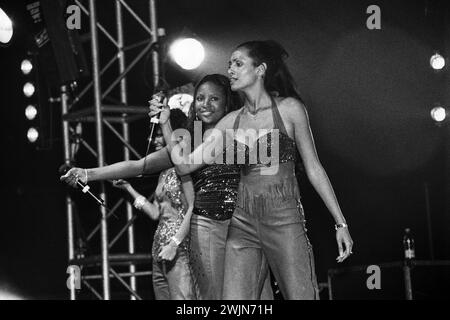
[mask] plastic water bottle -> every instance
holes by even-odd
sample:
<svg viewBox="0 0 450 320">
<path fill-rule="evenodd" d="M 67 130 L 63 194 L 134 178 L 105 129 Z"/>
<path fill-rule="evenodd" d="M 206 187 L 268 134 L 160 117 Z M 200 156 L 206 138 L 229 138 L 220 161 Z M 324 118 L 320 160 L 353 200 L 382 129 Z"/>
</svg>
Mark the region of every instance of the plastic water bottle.
<svg viewBox="0 0 450 320">
<path fill-rule="evenodd" d="M 415 258 L 415 249 L 414 240 L 411 234 L 411 231 L 408 227 L 407 229 L 406 227 L 403 239 L 404 251 L 405 258 L 406 260 L 410 260 Z"/>
</svg>

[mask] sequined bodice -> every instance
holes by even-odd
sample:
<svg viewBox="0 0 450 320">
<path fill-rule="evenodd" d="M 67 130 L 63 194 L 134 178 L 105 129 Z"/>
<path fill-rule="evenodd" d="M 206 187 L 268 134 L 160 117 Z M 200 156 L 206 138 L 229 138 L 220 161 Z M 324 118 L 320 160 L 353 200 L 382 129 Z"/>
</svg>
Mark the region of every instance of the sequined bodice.
<svg viewBox="0 0 450 320">
<path fill-rule="evenodd" d="M 288 135 L 277 130 L 278 131 L 273 131 L 257 139 L 254 145 L 251 147 L 239 141 L 235 140 L 234 144 L 235 152 L 235 163 L 245 167 L 257 165 L 258 166 L 264 165 L 265 166 L 270 166 L 274 164 L 271 159 L 274 152 L 278 153 L 277 162 L 280 163 L 285 163 L 289 161 L 297 162 L 299 158 L 295 142 Z M 239 159 L 239 154 L 244 155 L 244 159 Z M 278 134 L 278 137 L 274 139 L 274 134 Z"/>
<path fill-rule="evenodd" d="M 155 198 L 160 207 L 160 216 L 158 226 L 153 241 L 152 254 L 155 259 L 161 248 L 169 243 L 172 236 L 174 236 L 178 231 L 184 218 L 187 207 L 187 203 L 182 188 L 181 181 L 174 168 L 171 168 L 162 172 L 159 178 L 157 187 L 155 191 Z M 187 250 L 189 245 L 189 240 L 187 236 L 180 245 L 180 250 Z"/>
<path fill-rule="evenodd" d="M 285 163 L 291 161 L 296 162 L 300 160 L 295 141 L 288 135 L 277 106 L 275 100 L 272 98 L 272 107 L 271 107 L 274 125 L 274 128 L 269 132 L 257 138 L 252 146 L 249 146 L 235 138 L 234 141 L 235 161 L 241 168 L 248 169 L 261 166 L 270 166 L 279 163 Z M 234 125 L 235 135 L 239 134 L 238 129 L 243 129 L 239 127 L 240 118 L 244 110 L 243 108 L 236 118 Z M 276 159 L 273 162 L 272 156 Z"/>
<path fill-rule="evenodd" d="M 230 219 L 234 211 L 240 174 L 240 169 L 234 165 L 212 164 L 202 168 L 191 174 L 194 185 L 195 195 L 194 214 L 198 214 L 216 220 L 225 220 Z"/>
</svg>

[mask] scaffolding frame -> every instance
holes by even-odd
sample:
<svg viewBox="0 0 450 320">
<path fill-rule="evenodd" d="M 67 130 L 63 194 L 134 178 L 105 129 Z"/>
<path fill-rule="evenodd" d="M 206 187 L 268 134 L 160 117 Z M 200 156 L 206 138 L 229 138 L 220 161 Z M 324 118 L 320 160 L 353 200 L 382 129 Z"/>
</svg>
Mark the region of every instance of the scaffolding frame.
<svg viewBox="0 0 450 320">
<path fill-rule="evenodd" d="M 127 87 L 127 75 L 145 55 L 151 51 L 152 59 L 153 84 L 156 89 L 161 78 L 159 64 L 160 57 L 156 50 L 152 50 L 158 41 L 158 30 L 156 10 L 156 0 L 148 0 L 148 7 L 150 15 L 149 25 L 127 4 L 126 0 L 114 0 L 116 29 L 116 38 L 98 21 L 95 0 L 89 0 L 87 9 L 80 0 L 75 0 L 75 4 L 89 17 L 91 38 L 90 42 L 92 58 L 92 79 L 69 104 L 69 94 L 67 85 L 62 86 L 60 92 L 64 153 L 64 163 L 70 167 L 74 155 L 71 146 L 70 137 L 74 130 L 70 127 L 70 123 L 95 123 L 97 148 L 92 148 L 87 141 L 80 139 L 83 146 L 97 158 L 97 167 L 106 165 L 104 158 L 104 126 L 113 132 L 123 145 L 123 160 L 130 160 L 131 152 L 137 159 L 142 157 L 130 144 L 129 123 L 147 117 L 148 110 L 147 106 L 128 106 Z M 108 218 L 124 203 L 123 199 L 119 200 L 108 213 L 104 206 L 99 206 L 101 218 L 99 223 L 86 239 L 90 240 L 100 229 L 101 247 L 101 252 L 99 256 L 75 257 L 75 241 L 76 225 L 74 219 L 74 209 L 75 203 L 71 196 L 67 194 L 65 200 L 67 219 L 68 245 L 68 254 L 69 266 L 101 267 L 101 275 L 82 275 L 80 280 L 98 299 L 111 300 L 110 278 L 116 278 L 130 294 L 130 300 L 141 299 L 137 291 L 137 276 L 150 276 L 152 271 L 136 272 L 136 264 L 151 262 L 151 254 L 135 254 L 134 228 L 133 224 L 136 218 L 130 203 L 126 202 L 127 223 L 112 240 L 108 242 Z M 124 42 L 124 31 L 123 8 L 127 11 L 136 22 L 149 34 L 150 38 L 125 47 Z M 118 50 L 101 70 L 100 66 L 100 59 L 101 53 L 99 49 L 98 30 L 100 30 Z M 102 76 L 116 61 L 119 66 L 119 76 L 102 92 Z M 78 103 L 87 92 L 92 89 L 94 94 L 94 106 L 86 109 L 71 112 L 72 107 Z M 126 232 L 129 251 L 125 254 L 111 254 L 110 249 Z M 102 101 L 120 84 L 120 101 L 116 104 L 103 104 Z M 128 65 L 125 58 L 125 52 L 143 46 L 140 52 Z M 101 295 L 88 281 L 101 279 L 103 291 Z M 104 182 L 100 182 L 100 197 L 107 202 Z M 77 295 L 75 285 L 69 286 L 71 300 L 75 300 Z M 128 266 L 128 272 L 116 272 L 112 266 Z M 122 133 L 118 132 L 111 123 L 122 123 Z M 129 284 L 123 279 L 129 277 Z"/>
</svg>

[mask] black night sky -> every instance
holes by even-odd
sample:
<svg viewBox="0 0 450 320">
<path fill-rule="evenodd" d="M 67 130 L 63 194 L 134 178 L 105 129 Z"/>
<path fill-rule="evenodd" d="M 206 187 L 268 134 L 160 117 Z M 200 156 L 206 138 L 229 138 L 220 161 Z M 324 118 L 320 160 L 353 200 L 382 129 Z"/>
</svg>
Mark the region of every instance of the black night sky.
<svg viewBox="0 0 450 320">
<path fill-rule="evenodd" d="M 402 237 L 405 228 L 410 227 L 415 239 L 417 260 L 431 260 L 431 246 L 436 260 L 450 259 L 450 201 L 449 160 L 450 126 L 436 126 L 429 113 L 436 102 L 450 107 L 450 69 L 434 72 L 428 62 L 435 50 L 448 57 L 450 53 L 450 17 L 447 1 L 419 0 L 372 1 L 350 0 L 245 1 L 161 0 L 157 2 L 159 26 L 166 28 L 167 41 L 184 32 L 194 33 L 205 44 L 206 58 L 199 70 L 183 72 L 168 58 L 164 64 L 167 81 L 172 88 L 196 80 L 206 73 L 225 73 L 229 56 L 236 45 L 250 39 L 274 39 L 284 45 L 290 54 L 288 63 L 307 107 L 319 157 L 331 180 L 355 243 L 353 256 L 342 265 L 336 264 L 337 248 L 334 236 L 333 219 L 305 177 L 300 177 L 309 235 L 313 245 L 319 282 L 327 282 L 327 269 L 399 261 L 403 259 Z M 66 288 L 67 248 L 67 225 L 64 202 L 66 187 L 59 182 L 58 168 L 63 162 L 61 111 L 59 103 L 42 102 L 41 106 L 51 118 L 53 137 L 52 148 L 41 151 L 27 141 L 26 134 L 29 125 L 23 113 L 27 102 L 21 90 L 26 78 L 20 71 L 20 63 L 31 48 L 32 24 L 24 0 L 16 1 L 0 1 L 0 6 L 14 21 L 15 33 L 10 47 L 0 48 L 1 66 L 1 154 L 2 200 L 0 206 L 0 295 L 10 293 L 33 299 L 65 299 L 69 296 Z M 152 92 L 150 69 L 144 58 L 127 79 L 130 104 L 145 106 Z M 430 298 L 435 276 L 450 283 L 448 266 L 445 274 L 438 270 L 417 271 L 417 298 Z M 136 224 L 137 252 L 149 253 L 156 224 L 141 215 Z M 98 220 L 96 205 L 74 192 L 82 226 L 88 231 Z M 145 153 L 148 125 L 145 119 L 132 124 L 131 143 L 141 154 Z M 97 1 L 99 21 L 115 35 L 113 1 Z M 148 38 L 142 28 L 125 13 L 125 43 L 131 44 Z M 106 163 L 121 161 L 121 144 L 108 132 L 105 137 Z M 381 7 L 381 30 L 368 30 L 366 8 L 373 3 Z M 83 14 L 81 34 L 87 60 L 90 65 L 89 19 Z M 107 39 L 100 34 L 100 59 L 103 67 L 114 52 Z M 78 167 L 95 167 L 97 160 L 81 148 L 76 158 Z M 148 22 L 148 1 L 129 1 L 131 7 Z M 95 146 L 93 123 L 84 127 L 83 137 Z M 113 81 L 117 70 L 105 73 L 105 87 Z M 108 187 L 112 204 L 120 193 Z M 77 108 L 86 108 L 94 104 L 88 97 Z M 428 194 L 431 229 L 428 228 L 426 189 Z M 141 190 L 149 192 L 154 181 L 148 181 Z M 89 249 L 98 253 L 98 237 Z M 120 222 L 112 221 L 112 230 L 116 230 Z M 148 288 L 149 279 L 143 281 L 142 288 Z M 129 61 L 139 52 L 130 51 Z M 110 95 L 118 99 L 117 90 Z M 118 251 L 126 248 L 119 243 Z"/>
</svg>

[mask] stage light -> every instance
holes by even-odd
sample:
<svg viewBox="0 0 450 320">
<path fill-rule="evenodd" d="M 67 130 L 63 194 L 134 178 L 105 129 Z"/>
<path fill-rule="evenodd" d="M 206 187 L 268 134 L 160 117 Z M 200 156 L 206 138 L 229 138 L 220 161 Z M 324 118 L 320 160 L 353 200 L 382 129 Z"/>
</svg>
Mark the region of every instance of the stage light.
<svg viewBox="0 0 450 320">
<path fill-rule="evenodd" d="M 205 52 L 203 46 L 198 40 L 191 38 L 184 39 L 176 40 L 171 46 L 170 50 L 170 54 L 177 64 L 183 68 L 183 69 L 190 70 L 197 68 L 202 62 L 205 56 Z"/>
<path fill-rule="evenodd" d="M 26 119 L 31 120 L 35 119 L 36 116 L 38 112 L 35 106 L 33 105 L 28 105 L 26 109 L 25 110 Z"/>
<path fill-rule="evenodd" d="M 27 135 L 28 141 L 32 143 L 36 142 L 39 137 L 39 132 L 34 128 L 32 127 L 28 129 Z"/>
<path fill-rule="evenodd" d="M 31 97 L 35 92 L 35 86 L 30 82 L 26 82 L 23 88 L 23 92 L 26 97 Z"/>
<path fill-rule="evenodd" d="M 0 7 L 0 43 L 4 44 L 8 44 L 10 41 L 13 35 L 13 28 L 11 19 L 8 16 Z"/>
<path fill-rule="evenodd" d="M 445 66 L 445 61 L 444 57 L 437 53 L 435 53 L 430 59 L 430 64 L 432 68 L 436 70 L 440 70 L 444 68 Z"/>
<path fill-rule="evenodd" d="M 445 120 L 447 115 L 446 109 L 440 106 L 437 106 L 432 109 L 430 113 L 433 120 L 437 122 L 441 122 Z"/>
<path fill-rule="evenodd" d="M 30 60 L 26 59 L 22 61 L 21 65 L 21 69 L 23 73 L 23 74 L 28 75 L 31 71 L 33 68 L 33 66 Z"/>
</svg>

